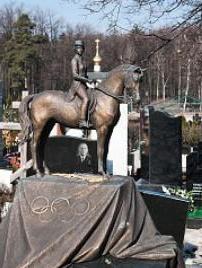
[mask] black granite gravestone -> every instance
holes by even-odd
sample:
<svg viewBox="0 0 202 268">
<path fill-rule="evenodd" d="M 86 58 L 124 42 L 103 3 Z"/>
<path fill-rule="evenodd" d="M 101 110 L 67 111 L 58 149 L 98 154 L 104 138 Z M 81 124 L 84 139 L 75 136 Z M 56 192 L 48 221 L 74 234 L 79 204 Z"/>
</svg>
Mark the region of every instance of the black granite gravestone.
<svg viewBox="0 0 202 268">
<path fill-rule="evenodd" d="M 91 262 L 87 262 L 78 264 L 73 264 L 69 267 L 70 266 L 63 266 L 59 268 L 68 268 L 66 267 L 73 268 L 107 268 L 105 267 L 112 268 L 136 268 L 134 267 L 141 268 L 167 268 L 168 266 L 169 261 L 168 260 L 154 261 L 150 260 L 150 261 L 141 260 L 129 259 L 125 259 L 123 260 L 114 258 L 110 256 L 104 256 L 104 257 L 97 260 Z"/>
<path fill-rule="evenodd" d="M 76 165 L 78 150 L 78 146 L 82 143 L 83 143 L 87 144 L 89 153 L 91 157 L 92 161 L 91 171 L 90 169 L 89 172 L 96 173 L 97 171 L 97 142 L 93 140 L 86 140 L 81 138 L 77 138 L 65 136 L 62 137 L 60 136 L 56 137 L 51 137 L 49 138 L 45 148 L 45 161 L 47 165 L 51 172 L 60 173 L 72 173 L 77 171 L 76 169 Z"/>
<path fill-rule="evenodd" d="M 151 183 L 162 184 L 177 184 L 181 182 L 182 171 L 181 164 L 181 140 L 182 142 L 181 133 L 181 117 L 175 118 L 164 112 L 158 111 L 150 110 L 149 114 L 150 130 L 149 136 L 150 140 L 149 163 L 149 178 Z"/>
<path fill-rule="evenodd" d="M 183 243 L 187 213 L 188 207 L 188 203 L 186 200 L 176 197 L 167 195 L 163 193 L 153 192 L 155 191 L 149 191 L 148 188 L 145 190 L 141 187 L 140 191 L 142 195 L 147 206 L 151 216 L 158 230 L 161 234 L 168 235 L 172 235 L 178 244 L 179 247 L 182 247 Z"/>
<path fill-rule="evenodd" d="M 202 144 L 200 141 L 199 143 L 196 147 L 195 145 L 193 152 L 190 153 L 187 157 L 187 169 L 186 173 L 187 179 L 193 182 L 194 183 L 202 183 Z"/>
<path fill-rule="evenodd" d="M 197 168 L 198 156 L 198 152 L 196 151 L 195 151 L 191 152 L 191 153 L 187 155 L 186 160 L 186 176 L 188 180 L 193 180 L 193 176 L 195 175 Z"/>
</svg>

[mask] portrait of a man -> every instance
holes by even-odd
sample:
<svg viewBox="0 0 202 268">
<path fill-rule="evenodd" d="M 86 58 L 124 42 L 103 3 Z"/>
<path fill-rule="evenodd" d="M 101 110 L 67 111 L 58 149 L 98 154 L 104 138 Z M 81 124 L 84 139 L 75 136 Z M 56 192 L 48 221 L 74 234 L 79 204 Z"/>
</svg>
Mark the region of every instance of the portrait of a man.
<svg viewBox="0 0 202 268">
<path fill-rule="evenodd" d="M 75 167 L 75 172 L 82 173 L 93 173 L 93 170 L 92 157 L 89 152 L 88 147 L 89 146 L 85 143 L 80 143 L 77 150 L 76 160 Z"/>
<path fill-rule="evenodd" d="M 49 137 L 45 152 L 45 158 L 46 164 L 51 172 L 54 173 L 92 173 L 96 174 L 98 169 L 97 164 L 97 140 L 85 140 L 81 138 L 73 137 L 63 136 L 61 137 Z M 57 149 L 57 154 L 54 153 Z"/>
</svg>

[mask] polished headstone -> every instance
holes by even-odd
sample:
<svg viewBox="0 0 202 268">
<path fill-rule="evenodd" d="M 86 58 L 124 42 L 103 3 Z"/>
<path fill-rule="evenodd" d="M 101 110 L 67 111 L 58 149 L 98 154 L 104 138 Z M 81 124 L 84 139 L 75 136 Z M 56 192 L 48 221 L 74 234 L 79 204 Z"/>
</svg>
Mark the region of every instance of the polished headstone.
<svg viewBox="0 0 202 268">
<path fill-rule="evenodd" d="M 186 173 L 187 179 L 192 181 L 194 183 L 202 183 L 202 144 L 200 141 L 196 147 L 195 145 L 193 152 L 189 153 L 187 157 L 187 169 Z"/>
<path fill-rule="evenodd" d="M 106 256 L 95 261 L 82 263 L 78 264 L 73 264 L 68 268 L 107 268 L 105 267 L 112 268 L 136 268 L 134 267 L 141 268 L 168 268 L 168 260 L 156 261 L 149 260 L 151 261 L 140 260 L 126 259 L 122 260 L 113 258 L 110 256 Z M 59 268 L 67 268 L 67 266 L 63 266 Z"/>
<path fill-rule="evenodd" d="M 175 118 L 164 112 L 151 110 L 149 114 L 150 128 L 150 141 L 149 164 L 149 179 L 151 183 L 162 184 L 177 184 L 181 182 L 182 173 L 181 166 L 182 139 L 181 128 L 181 117 Z"/>
<path fill-rule="evenodd" d="M 141 186 L 139 190 L 142 195 L 147 206 L 151 216 L 159 232 L 164 235 L 172 235 L 175 239 L 179 247 L 182 247 L 184 238 L 185 229 L 188 207 L 188 202 L 184 199 L 173 196 L 171 196 L 161 192 L 157 192 L 157 188 L 152 187 L 149 190 L 149 185 L 145 185 L 145 187 Z"/>
<path fill-rule="evenodd" d="M 89 153 L 92 159 L 92 167 L 93 173 L 97 173 L 97 142 L 93 140 L 88 140 L 81 138 L 62 136 L 58 136 L 54 137 L 49 138 L 45 148 L 45 161 L 47 165 L 51 172 L 64 173 L 71 173 L 76 171 L 76 164 L 78 152 L 78 147 L 81 143 L 85 143 L 87 144 Z"/>
</svg>

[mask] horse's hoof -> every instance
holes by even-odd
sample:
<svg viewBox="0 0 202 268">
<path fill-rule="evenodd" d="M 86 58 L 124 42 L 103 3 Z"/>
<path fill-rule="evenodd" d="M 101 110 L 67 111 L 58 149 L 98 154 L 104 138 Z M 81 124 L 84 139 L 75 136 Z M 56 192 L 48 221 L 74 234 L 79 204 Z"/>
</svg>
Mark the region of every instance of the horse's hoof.
<svg viewBox="0 0 202 268">
<path fill-rule="evenodd" d="M 46 167 L 45 168 L 45 175 L 50 175 L 51 174 L 50 170 Z"/>
<path fill-rule="evenodd" d="M 102 176 L 103 176 L 103 179 L 107 181 L 110 179 L 110 175 L 104 172 L 105 171 L 101 171 L 97 173 Z"/>
<path fill-rule="evenodd" d="M 105 173 L 104 175 L 103 173 L 104 180 L 108 181 L 109 179 L 110 181 L 111 176 L 110 175 Z"/>
<path fill-rule="evenodd" d="M 44 172 L 37 171 L 36 173 L 36 177 L 39 178 L 43 178 L 45 174 Z"/>
</svg>

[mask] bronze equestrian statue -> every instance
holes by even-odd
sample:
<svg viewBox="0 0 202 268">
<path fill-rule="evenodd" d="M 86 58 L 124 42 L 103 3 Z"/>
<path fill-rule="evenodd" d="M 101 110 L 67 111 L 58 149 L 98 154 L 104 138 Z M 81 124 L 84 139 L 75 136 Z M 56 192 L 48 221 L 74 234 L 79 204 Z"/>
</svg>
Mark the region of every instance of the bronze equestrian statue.
<svg viewBox="0 0 202 268">
<path fill-rule="evenodd" d="M 20 105 L 19 110 L 20 121 L 22 129 L 22 140 L 26 141 L 31 138 L 33 163 L 37 174 L 41 175 L 45 174 L 44 151 L 45 145 L 50 132 L 56 122 L 71 128 L 79 128 L 80 120 L 80 113 L 82 102 L 78 95 L 71 101 L 71 93 L 65 93 L 61 91 L 52 90 L 50 91 L 45 91 L 38 94 L 28 96 L 23 99 Z M 98 173 L 105 175 L 106 169 L 106 158 L 108 150 L 108 144 L 112 131 L 120 116 L 119 104 L 119 100 L 125 89 L 133 90 L 133 96 L 136 96 L 136 100 L 139 100 L 139 83 L 143 75 L 143 71 L 141 68 L 134 65 L 125 64 L 117 67 L 110 72 L 106 80 L 103 80 L 95 90 L 96 104 L 94 110 L 90 116 L 90 120 L 92 124 L 92 128 L 96 129 L 98 138 L 97 143 L 98 169 Z"/>
</svg>

